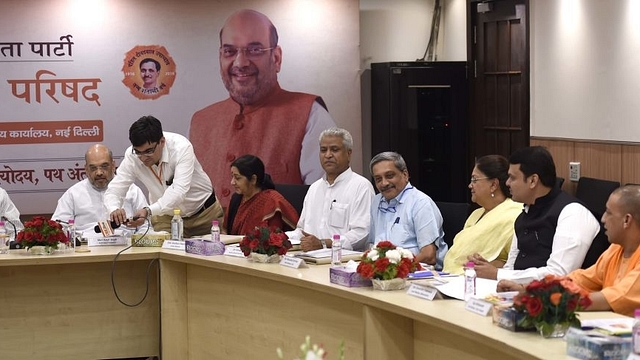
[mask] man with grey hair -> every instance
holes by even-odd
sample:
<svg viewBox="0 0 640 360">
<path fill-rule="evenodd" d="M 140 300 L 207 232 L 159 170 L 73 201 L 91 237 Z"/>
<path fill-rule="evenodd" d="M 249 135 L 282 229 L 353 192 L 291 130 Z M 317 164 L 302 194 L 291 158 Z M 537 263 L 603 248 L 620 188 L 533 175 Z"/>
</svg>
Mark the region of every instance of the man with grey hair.
<svg viewBox="0 0 640 360">
<path fill-rule="evenodd" d="M 342 236 L 342 248 L 350 250 L 363 250 L 368 235 L 370 219 L 369 210 L 374 193 L 371 183 L 365 178 L 351 170 L 350 161 L 353 144 L 352 136 L 347 130 L 339 128 L 331 128 L 322 132 L 319 138 L 320 152 L 319 157 L 320 163 L 325 173 L 322 178 L 313 183 L 310 187 L 305 197 L 302 212 L 296 229 L 286 233 L 292 239 L 300 239 L 302 250 L 307 251 L 332 247 L 332 236 L 337 234 Z"/>
<path fill-rule="evenodd" d="M 103 144 L 93 144 L 85 154 L 85 166 L 86 178 L 70 187 L 59 199 L 52 218 L 57 220 L 66 221 L 74 219 L 76 227 L 79 231 L 93 233 L 95 225 L 100 221 L 109 220 L 109 214 L 104 206 L 104 196 L 108 185 L 114 177 L 116 167 L 111 150 Z M 145 196 L 140 188 L 133 183 L 127 191 L 123 206 L 129 214 L 134 214 L 135 210 L 149 206 Z M 137 228 L 137 232 L 144 233 L 149 226 L 146 222 Z"/>
<path fill-rule="evenodd" d="M 310 184 L 322 177 L 323 170 L 315 160 L 317 155 L 316 140 L 323 130 L 336 126 L 320 96 L 297 92 L 290 92 L 280 88 L 277 77 L 281 67 L 283 56 L 275 26 L 267 16 L 254 10 L 244 9 L 231 14 L 226 20 L 219 34 L 220 44 L 219 53 L 220 75 L 230 97 L 198 111 L 192 117 L 189 133 L 189 137 L 197 157 L 212 181 L 218 198 L 223 206 L 227 206 L 233 191 L 226 176 L 233 161 L 244 154 L 253 154 L 260 157 L 275 183 Z M 286 141 L 281 137 L 286 133 Z"/>
<path fill-rule="evenodd" d="M 373 157 L 370 163 L 370 168 L 376 186 L 380 193 L 376 195 L 370 208 L 371 221 L 369 235 L 369 244 L 375 244 L 384 240 L 390 241 L 395 245 L 411 251 L 418 261 L 433 265 L 438 270 L 442 269 L 443 260 L 448 248 L 443 238 L 444 234 L 442 227 L 443 220 L 439 209 L 430 197 L 411 185 L 406 163 L 400 154 L 393 152 L 383 152 Z"/>
</svg>

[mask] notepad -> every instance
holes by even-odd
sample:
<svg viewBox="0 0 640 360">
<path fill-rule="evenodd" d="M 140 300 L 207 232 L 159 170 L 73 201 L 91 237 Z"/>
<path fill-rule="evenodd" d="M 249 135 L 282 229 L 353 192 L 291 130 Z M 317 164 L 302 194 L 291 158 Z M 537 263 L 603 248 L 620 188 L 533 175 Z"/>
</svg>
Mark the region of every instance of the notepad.
<svg viewBox="0 0 640 360">
<path fill-rule="evenodd" d="M 323 264 L 327 264 L 331 262 L 331 247 L 326 249 L 321 249 L 295 254 L 295 256 L 304 259 L 307 263 Z M 342 261 L 345 262 L 351 260 L 359 260 L 363 254 L 362 252 L 342 249 L 341 251 L 342 257 Z"/>
<path fill-rule="evenodd" d="M 434 276 L 433 272 L 430 270 L 423 270 L 421 271 L 417 271 L 408 275 L 407 279 L 411 280 L 416 279 L 426 279 L 433 278 Z M 451 275 L 447 272 L 438 271 L 439 276 L 449 276 Z"/>
</svg>

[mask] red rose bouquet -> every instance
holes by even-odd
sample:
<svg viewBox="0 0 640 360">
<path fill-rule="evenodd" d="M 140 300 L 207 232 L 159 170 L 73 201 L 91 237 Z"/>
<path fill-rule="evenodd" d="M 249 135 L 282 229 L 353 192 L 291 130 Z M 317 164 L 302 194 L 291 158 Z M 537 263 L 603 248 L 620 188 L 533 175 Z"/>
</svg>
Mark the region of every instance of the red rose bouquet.
<svg viewBox="0 0 640 360">
<path fill-rule="evenodd" d="M 360 262 L 357 268 L 357 273 L 366 278 L 382 280 L 390 280 L 396 278 L 404 279 L 412 272 L 423 269 L 410 251 L 396 246 L 389 241 L 381 241 L 373 248 L 363 254 Z"/>
<path fill-rule="evenodd" d="M 43 217 L 37 216 L 30 221 L 24 222 L 24 229 L 17 234 L 16 242 L 20 243 L 24 248 L 28 249 L 34 246 L 48 246 L 52 248 L 57 249 L 59 243 L 68 243 L 69 240 L 62 227 L 59 223 L 52 220 L 48 220 Z"/>
<path fill-rule="evenodd" d="M 582 289 L 569 278 L 565 277 L 557 277 L 553 275 L 547 275 L 543 280 L 535 280 L 528 285 L 525 292 L 518 295 L 514 298 L 514 307 L 518 310 L 524 312 L 525 316 L 520 321 L 520 325 L 524 327 L 530 327 L 535 326 L 544 335 L 549 335 L 557 324 L 579 327 L 580 323 L 576 312 L 584 309 L 591 305 L 591 301 L 587 292 Z"/>
<path fill-rule="evenodd" d="M 292 247 L 287 235 L 278 228 L 270 228 L 266 222 L 262 222 L 259 226 L 255 227 L 254 231 L 245 235 L 245 236 L 240 243 L 240 247 L 246 257 L 253 253 L 264 254 L 269 256 L 277 254 L 278 255 L 282 255 L 286 254 L 288 249 Z"/>
</svg>

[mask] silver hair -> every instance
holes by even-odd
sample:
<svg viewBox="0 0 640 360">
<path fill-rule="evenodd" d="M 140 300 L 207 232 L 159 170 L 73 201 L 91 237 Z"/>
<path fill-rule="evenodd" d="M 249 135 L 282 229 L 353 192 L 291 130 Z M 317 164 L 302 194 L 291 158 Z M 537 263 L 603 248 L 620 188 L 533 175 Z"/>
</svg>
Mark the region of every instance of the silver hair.
<svg viewBox="0 0 640 360">
<path fill-rule="evenodd" d="M 373 167 L 378 163 L 384 161 L 393 161 L 394 165 L 402 172 L 407 170 L 406 162 L 401 155 L 395 152 L 387 151 L 389 152 L 383 152 L 376 155 L 371 159 L 370 164 L 370 170 L 373 174 Z"/>
<path fill-rule="evenodd" d="M 343 138 L 343 144 L 347 150 L 352 150 L 353 146 L 353 139 L 351 135 L 346 129 L 340 128 L 335 127 L 324 130 L 319 137 L 319 142 L 321 142 L 323 138 L 328 136 L 339 137 Z"/>
</svg>

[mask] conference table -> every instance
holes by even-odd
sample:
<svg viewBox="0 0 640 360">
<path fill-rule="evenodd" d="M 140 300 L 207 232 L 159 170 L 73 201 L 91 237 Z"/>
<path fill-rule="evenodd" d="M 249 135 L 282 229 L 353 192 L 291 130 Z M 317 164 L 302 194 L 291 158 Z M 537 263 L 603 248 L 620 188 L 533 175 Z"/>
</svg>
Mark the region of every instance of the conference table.
<svg viewBox="0 0 640 360">
<path fill-rule="evenodd" d="M 0 255 L 0 359 L 105 359 L 159 356 L 164 359 L 277 359 L 276 348 L 281 347 L 287 360 L 299 357 L 299 346 L 309 334 L 312 343 L 323 344 L 329 359 L 336 359 L 340 343 L 344 342 L 345 359 L 568 359 L 565 342 L 560 339 L 544 339 L 535 333 L 514 333 L 493 325 L 491 319 L 466 311 L 462 301 L 447 299 L 430 301 L 409 295 L 404 291 L 374 291 L 371 287 L 351 288 L 329 283 L 329 265 L 311 265 L 305 268 L 292 268 L 274 264 L 253 263 L 243 258 L 228 256 L 201 256 L 160 248 L 138 247 L 125 250 L 114 263 L 114 257 L 124 247 L 92 247 L 89 253 L 63 253 L 46 256 L 31 256 L 24 250 L 11 250 L 9 255 Z M 592 313 L 581 313 L 581 318 L 618 317 L 610 312 Z M 115 296 L 112 285 L 112 268 L 115 288 L 124 306 Z"/>
</svg>

